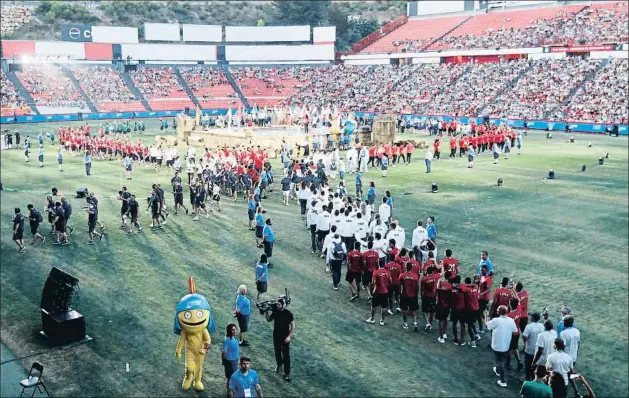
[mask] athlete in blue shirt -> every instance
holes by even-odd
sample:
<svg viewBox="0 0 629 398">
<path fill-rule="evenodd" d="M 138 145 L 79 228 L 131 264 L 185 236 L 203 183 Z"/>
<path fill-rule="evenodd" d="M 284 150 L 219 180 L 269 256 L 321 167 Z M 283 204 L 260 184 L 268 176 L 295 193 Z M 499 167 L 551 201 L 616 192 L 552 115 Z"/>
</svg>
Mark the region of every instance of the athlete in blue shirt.
<svg viewBox="0 0 629 398">
<path fill-rule="evenodd" d="M 233 374 L 238 371 L 238 360 L 240 356 L 240 348 L 238 340 L 236 336 L 237 330 L 236 325 L 232 323 L 226 326 L 226 333 L 222 349 L 221 354 L 226 380 L 226 387 L 229 395 L 230 391 L 230 379 Z"/>
<path fill-rule="evenodd" d="M 251 312 L 251 302 L 247 295 L 247 287 L 244 285 L 240 285 L 238 289 L 238 294 L 236 299 L 235 308 L 234 312 L 239 324 L 240 331 L 239 338 L 239 344 L 243 346 L 248 346 L 249 344 L 245 339 L 245 334 L 248 330 L 249 317 Z"/>
<path fill-rule="evenodd" d="M 263 229 L 263 237 L 264 253 L 266 254 L 269 261 L 268 267 L 272 269 L 273 265 L 270 260 L 272 256 L 274 241 L 275 243 L 275 237 L 271 227 L 272 221 L 269 217 L 266 221 L 265 225 Z"/>
<path fill-rule="evenodd" d="M 263 396 L 258 375 L 254 370 L 250 370 L 250 358 L 246 356 L 240 357 L 240 370 L 233 373 L 229 381 L 229 396 L 232 398 L 245 398 L 254 397 L 253 393 L 254 389 L 258 398 L 262 398 Z"/>
<path fill-rule="evenodd" d="M 249 200 L 247 204 L 248 212 L 249 225 L 249 229 L 250 231 L 254 231 L 255 229 L 252 225 L 253 222 L 255 218 L 256 207 L 256 203 L 253 197 L 253 195 L 250 195 Z"/>
<path fill-rule="evenodd" d="M 261 254 L 259 263 L 257 262 L 255 271 L 256 281 L 257 294 L 256 303 L 260 302 L 264 293 L 268 290 L 268 277 L 269 273 L 268 268 L 268 260 L 266 254 Z"/>
</svg>

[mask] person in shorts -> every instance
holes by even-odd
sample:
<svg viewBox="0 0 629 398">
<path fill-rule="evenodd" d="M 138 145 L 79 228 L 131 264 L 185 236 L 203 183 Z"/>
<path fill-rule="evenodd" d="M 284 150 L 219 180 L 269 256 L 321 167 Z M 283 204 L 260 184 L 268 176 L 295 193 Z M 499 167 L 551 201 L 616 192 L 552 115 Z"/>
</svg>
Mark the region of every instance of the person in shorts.
<svg viewBox="0 0 629 398">
<path fill-rule="evenodd" d="M 399 276 L 401 290 L 400 303 L 400 307 L 402 311 L 403 319 L 403 328 L 408 330 L 407 318 L 410 313 L 414 321 L 413 326 L 415 332 L 418 332 L 417 313 L 419 307 L 418 303 L 419 283 L 419 274 L 412 272 L 413 265 L 410 261 L 405 264 L 405 272 L 401 273 Z"/>
<path fill-rule="evenodd" d="M 69 244 L 66 232 L 66 228 L 64 210 L 60 201 L 55 202 L 54 214 L 54 218 L 53 222 L 57 240 L 52 244 Z"/>
<path fill-rule="evenodd" d="M 260 259 L 256 265 L 256 287 L 257 291 L 256 304 L 261 302 L 264 294 L 268 288 L 268 278 L 269 274 L 268 267 L 268 260 L 266 254 L 261 254 Z"/>
<path fill-rule="evenodd" d="M 441 277 L 439 269 L 436 266 L 432 265 L 427 268 L 426 275 L 421 280 L 421 290 L 422 312 L 426 323 L 425 330 L 426 331 L 432 330 L 432 322 L 435 317 L 436 306 L 437 286 L 438 282 Z"/>
<path fill-rule="evenodd" d="M 240 349 L 237 336 L 237 328 L 235 324 L 231 323 L 226 326 L 226 330 L 225 337 L 221 353 L 222 362 L 224 367 L 224 372 L 226 379 L 226 387 L 229 395 L 229 382 L 231 377 L 238 369 L 238 362 L 240 355 Z"/>
<path fill-rule="evenodd" d="M 45 237 L 38 233 L 38 229 L 39 225 L 43 220 L 43 218 L 39 210 L 35 209 L 33 205 L 29 204 L 27 207 L 29 213 L 28 217 L 30 226 L 31 233 L 33 237 L 33 241 L 32 241 L 31 245 L 37 245 L 37 238 L 40 238 L 40 243 L 44 243 Z"/>
<path fill-rule="evenodd" d="M 88 232 L 89 236 L 88 245 L 92 245 L 95 243 L 94 238 L 95 235 L 99 237 L 99 240 L 102 240 L 103 236 L 102 231 L 101 233 L 95 232 L 95 228 L 97 223 L 98 217 L 96 207 L 94 204 L 90 203 L 87 209 L 88 215 Z"/>
<path fill-rule="evenodd" d="M 245 338 L 245 334 L 248 330 L 248 326 L 251 309 L 251 302 L 247 295 L 247 289 L 246 285 L 240 285 L 238 289 L 235 306 L 234 314 L 237 319 L 240 331 L 239 336 L 239 344 L 242 346 L 248 346 L 249 344 Z"/>
<path fill-rule="evenodd" d="M 388 309 L 389 299 L 388 294 L 391 281 L 391 275 L 387 269 L 385 269 L 382 263 L 378 263 L 378 269 L 373 273 L 372 282 L 372 289 L 371 316 L 366 321 L 367 323 L 374 324 L 375 322 L 375 316 L 376 308 L 380 307 L 380 325 L 382 326 L 386 325 L 384 320 L 387 307 Z"/>
<path fill-rule="evenodd" d="M 130 217 L 131 221 L 128 228 L 127 235 L 131 235 L 133 232 L 133 226 L 137 227 L 138 231 L 136 232 L 142 232 L 142 227 L 138 221 L 139 209 L 139 205 L 134 194 L 131 194 L 129 199 L 128 206 L 128 210 L 127 217 Z"/>
<path fill-rule="evenodd" d="M 450 300 L 452 288 L 452 284 L 448 281 L 451 275 L 448 270 L 444 275 L 444 277 L 439 280 L 437 284 L 437 299 L 436 318 L 439 323 L 439 334 L 438 341 L 443 344 L 447 337 L 448 316 L 450 315 Z"/>
</svg>

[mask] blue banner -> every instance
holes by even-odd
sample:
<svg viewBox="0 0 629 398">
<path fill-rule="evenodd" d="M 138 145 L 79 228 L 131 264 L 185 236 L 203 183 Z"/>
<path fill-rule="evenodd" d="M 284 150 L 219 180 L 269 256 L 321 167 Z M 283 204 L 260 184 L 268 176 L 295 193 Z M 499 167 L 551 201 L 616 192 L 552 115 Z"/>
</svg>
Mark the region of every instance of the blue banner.
<svg viewBox="0 0 629 398">
<path fill-rule="evenodd" d="M 592 123 L 573 123 L 532 120 L 527 120 L 528 128 L 536 130 L 565 131 L 566 125 L 574 132 L 602 134 L 607 134 L 607 127 L 612 125 Z M 99 113 L 82 113 L 82 120 L 133 119 L 138 118 L 149 118 L 174 117 L 178 114 L 183 112 L 183 110 L 175 111 L 143 112 Z M 63 115 L 47 115 L 8 117 L 0 117 L 0 124 L 53 122 L 74 121 L 81 120 L 77 114 L 67 114 Z M 515 128 L 524 128 L 524 120 L 518 119 L 490 119 L 491 123 L 498 125 L 503 123 Z M 454 119 L 466 124 L 472 119 L 478 124 L 483 123 L 483 118 L 479 118 L 444 116 L 435 116 L 439 120 L 449 122 Z M 403 115 L 404 119 L 413 123 L 425 123 L 431 116 L 423 115 Z M 228 114 L 226 109 L 202 110 L 202 115 L 214 116 Z M 629 125 L 619 125 L 619 135 L 629 135 Z M 372 118 L 375 113 L 355 112 L 354 116 Z M 196 116 L 196 110 L 190 109 L 191 116 Z M 232 113 L 237 112 L 233 108 Z"/>
</svg>

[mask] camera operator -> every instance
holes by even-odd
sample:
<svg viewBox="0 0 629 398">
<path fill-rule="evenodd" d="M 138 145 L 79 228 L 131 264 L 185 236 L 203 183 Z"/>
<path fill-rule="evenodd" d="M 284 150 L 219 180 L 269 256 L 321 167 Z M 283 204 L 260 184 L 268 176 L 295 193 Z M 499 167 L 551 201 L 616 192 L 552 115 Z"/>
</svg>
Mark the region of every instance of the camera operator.
<svg viewBox="0 0 629 398">
<path fill-rule="evenodd" d="M 273 311 L 266 312 L 265 317 L 268 322 L 274 321 L 273 339 L 275 355 L 277 365 L 274 372 L 279 372 L 282 366 L 284 366 L 284 375 L 287 382 L 291 382 L 290 367 L 290 342 L 295 330 L 295 324 L 292 312 L 284 307 L 286 302 L 284 298 L 278 298 L 276 306 Z"/>
</svg>

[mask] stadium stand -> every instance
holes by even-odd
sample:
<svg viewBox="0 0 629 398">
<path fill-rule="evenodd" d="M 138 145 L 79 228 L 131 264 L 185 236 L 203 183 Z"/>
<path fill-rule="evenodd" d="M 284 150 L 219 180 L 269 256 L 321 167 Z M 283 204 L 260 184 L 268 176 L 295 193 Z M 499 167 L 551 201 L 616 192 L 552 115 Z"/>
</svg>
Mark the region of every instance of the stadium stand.
<svg viewBox="0 0 629 398">
<path fill-rule="evenodd" d="M 598 44 L 608 42 L 627 42 L 629 37 L 629 30 L 628 23 L 629 15 L 628 11 L 629 5 L 625 0 L 625 2 L 603 3 L 595 3 L 581 12 L 572 19 L 568 20 L 557 29 L 553 30 L 551 39 L 547 41 L 547 44 L 572 44 L 576 42 L 580 44 Z"/>
<path fill-rule="evenodd" d="M 24 6 L 8 6 L 3 3 L 0 9 L 0 35 L 4 36 L 13 33 L 23 25 L 31 22 L 33 18 L 30 9 Z"/>
<path fill-rule="evenodd" d="M 236 108 L 241 106 L 242 102 L 231 85 L 227 77 L 222 69 L 207 67 L 178 67 L 179 70 L 184 80 L 198 100 L 202 108 L 207 109 L 225 109 L 231 107 Z"/>
<path fill-rule="evenodd" d="M 230 68 L 230 72 L 244 96 L 245 96 L 252 106 L 255 104 L 260 107 L 269 106 L 274 106 L 279 102 L 295 94 L 310 84 L 313 79 L 317 79 L 325 69 L 320 67 L 308 67 L 298 66 L 294 67 L 262 68 L 260 67 L 236 67 Z"/>
<path fill-rule="evenodd" d="M 108 66 L 95 66 L 93 67 L 72 67 L 71 70 L 81 87 L 97 108 L 99 112 L 117 112 L 144 111 L 146 110 L 140 101 L 135 98 L 117 70 Z"/>
<path fill-rule="evenodd" d="M 454 16 L 450 17 L 433 18 L 409 21 L 382 38 L 363 49 L 360 53 L 398 52 L 405 51 L 418 51 L 440 37 L 464 22 L 470 16 Z"/>
<path fill-rule="evenodd" d="M 27 105 L 25 100 L 21 98 L 17 90 L 13 84 L 8 78 L 2 69 L 0 74 L 1 78 L 0 83 L 0 93 L 1 115 L 4 116 L 20 116 L 33 114 L 31 108 Z"/>
<path fill-rule="evenodd" d="M 187 107 L 194 108 L 194 104 L 181 85 L 172 67 L 139 67 L 138 69 L 129 73 L 129 74 L 135 85 L 148 102 L 151 109 L 155 111 L 170 110 L 182 110 Z"/>
<path fill-rule="evenodd" d="M 613 59 L 608 62 L 596 75 L 592 80 L 585 83 L 575 94 L 565 112 L 564 120 L 575 121 L 598 122 L 604 123 L 619 122 L 624 124 L 628 123 L 628 102 L 627 97 L 628 89 L 629 61 L 625 59 Z"/>
<path fill-rule="evenodd" d="M 509 87 L 516 78 L 529 67 L 525 59 L 508 62 L 479 64 L 469 68 L 468 72 L 457 79 L 455 83 L 442 89 L 438 95 L 431 101 L 425 104 L 423 112 L 429 114 L 443 115 L 476 116 L 483 107 L 505 89 Z"/>
<path fill-rule="evenodd" d="M 17 76 L 34 100 L 37 107 L 41 113 L 71 113 L 79 111 L 89 111 L 85 103 L 79 92 L 68 77 L 62 72 L 59 66 L 48 63 L 45 64 L 29 64 L 23 65 L 22 71 L 15 72 Z"/>
<path fill-rule="evenodd" d="M 583 4 L 559 7 L 495 12 L 477 15 L 431 45 L 427 49 L 434 50 L 448 48 L 462 49 L 467 48 L 484 48 L 507 47 L 513 48 L 530 47 L 538 47 L 544 44 L 554 31 L 570 20 L 585 7 Z"/>
<path fill-rule="evenodd" d="M 337 107 L 344 111 L 379 111 L 389 106 L 385 104 L 381 106 L 381 98 L 399 82 L 405 79 L 411 72 L 413 68 L 387 65 L 373 66 L 356 66 L 334 65 L 319 76 L 311 85 L 282 102 L 290 105 L 323 107 L 328 106 Z"/>
<path fill-rule="evenodd" d="M 444 88 L 448 86 L 466 71 L 469 65 L 460 64 L 437 64 L 413 65 L 408 73 L 408 77 L 397 84 L 395 88 L 386 94 L 375 108 L 384 109 L 388 112 L 401 113 L 410 113 L 424 111 L 427 103 L 437 96 Z"/>
<path fill-rule="evenodd" d="M 535 61 L 527 73 L 517 81 L 512 89 L 506 91 L 496 99 L 495 103 L 489 105 L 486 109 L 490 116 L 502 118 L 508 117 L 521 119 L 560 120 L 563 116 L 560 107 L 568 98 L 572 91 L 577 89 L 591 73 L 595 72 L 602 61 L 595 59 L 585 60 L 579 57 L 572 57 L 564 59 L 544 59 Z"/>
</svg>

